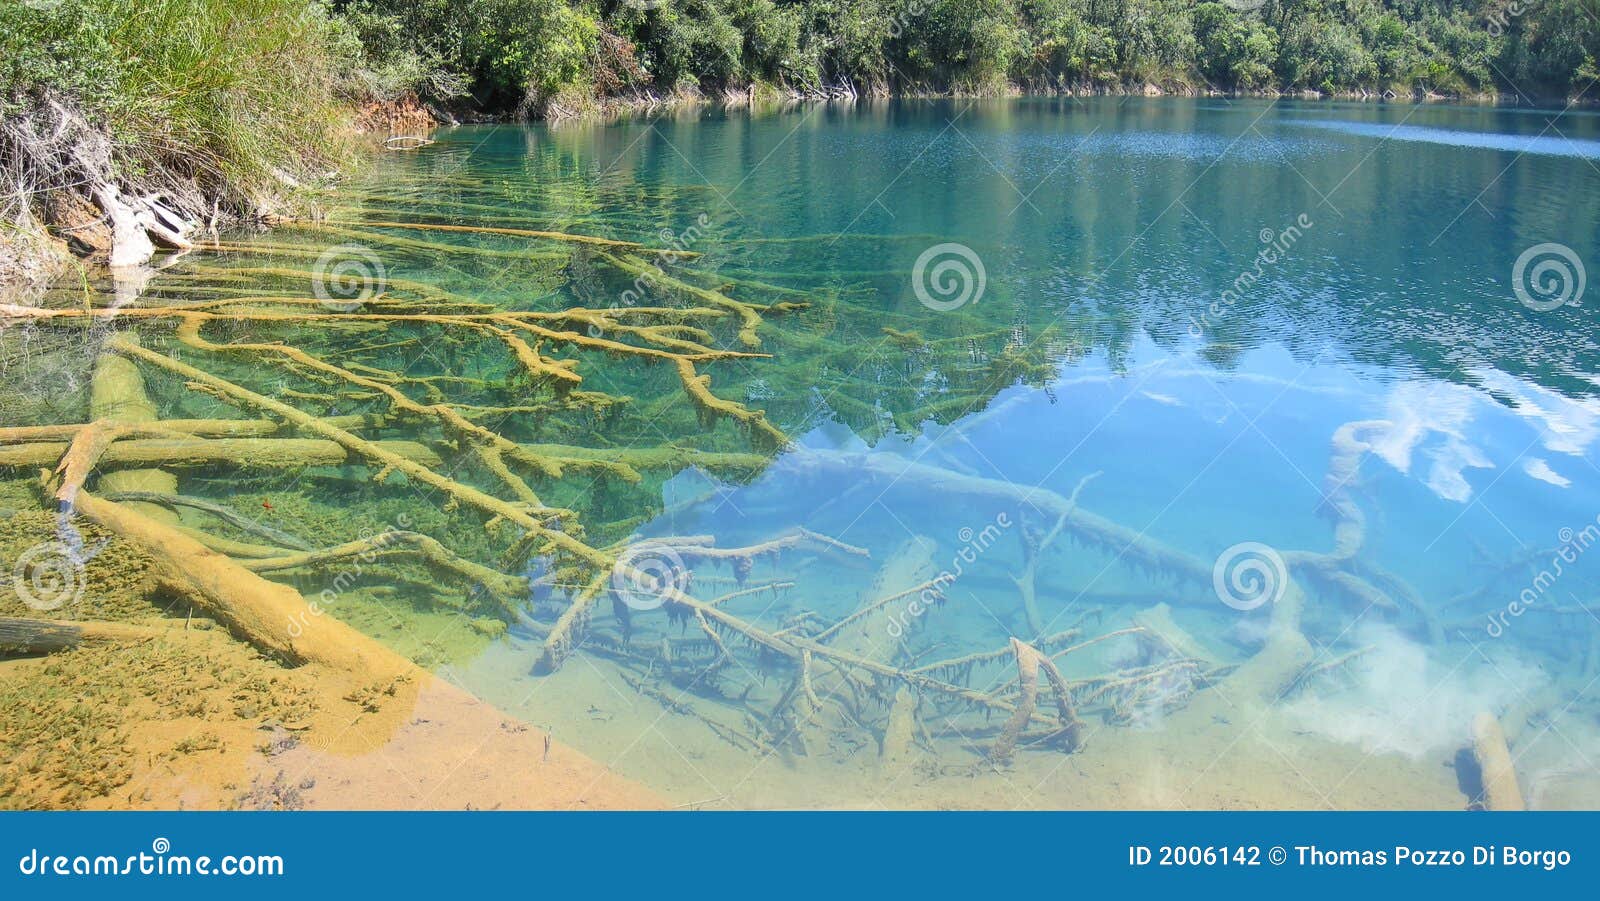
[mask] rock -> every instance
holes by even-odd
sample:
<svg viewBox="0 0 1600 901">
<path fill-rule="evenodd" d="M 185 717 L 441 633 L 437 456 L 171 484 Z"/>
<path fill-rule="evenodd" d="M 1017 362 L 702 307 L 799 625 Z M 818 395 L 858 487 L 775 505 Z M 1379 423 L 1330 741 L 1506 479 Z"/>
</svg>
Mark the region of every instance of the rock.
<svg viewBox="0 0 1600 901">
<path fill-rule="evenodd" d="M 376 101 L 365 104 L 359 111 L 357 117 L 357 126 L 362 132 L 388 136 L 404 135 L 425 136 L 433 131 L 440 122 L 431 108 L 424 105 L 412 94 L 392 101 Z"/>
<path fill-rule="evenodd" d="M 108 254 L 112 246 L 112 229 L 106 216 L 90 201 L 73 191 L 61 190 L 47 192 L 43 211 L 46 224 L 67 243 L 72 252 L 82 257 Z"/>
</svg>

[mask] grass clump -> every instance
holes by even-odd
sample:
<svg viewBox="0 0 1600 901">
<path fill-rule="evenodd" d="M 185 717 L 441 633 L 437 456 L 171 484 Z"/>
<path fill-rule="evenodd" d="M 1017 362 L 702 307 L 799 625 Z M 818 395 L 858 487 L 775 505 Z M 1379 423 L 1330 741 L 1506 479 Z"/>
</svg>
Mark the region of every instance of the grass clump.
<svg viewBox="0 0 1600 901">
<path fill-rule="evenodd" d="M 80 187 L 79 182 L 100 177 L 125 188 L 162 193 L 166 201 L 197 219 L 274 211 L 300 186 L 344 165 L 351 157 L 350 114 L 343 90 L 350 67 L 337 53 L 343 30 L 322 5 L 298 0 L 35 0 L 0 4 L 0 172 L 5 178 L 5 218 L 13 223 L 30 221 L 48 192 Z M 62 121 L 82 121 L 105 142 L 103 151 L 79 140 L 71 147 L 45 147 L 49 133 L 29 125 L 35 120 Z"/>
</svg>

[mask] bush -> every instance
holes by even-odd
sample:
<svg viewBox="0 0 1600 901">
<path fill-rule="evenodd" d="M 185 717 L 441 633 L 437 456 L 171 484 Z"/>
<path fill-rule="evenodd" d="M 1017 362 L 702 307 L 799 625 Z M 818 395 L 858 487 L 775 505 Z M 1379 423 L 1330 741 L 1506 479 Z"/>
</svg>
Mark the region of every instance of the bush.
<svg viewBox="0 0 1600 901">
<path fill-rule="evenodd" d="M 0 7 L 0 93 L 9 115 L 24 115 L 47 96 L 63 99 L 110 134 L 118 176 L 192 185 L 243 210 L 282 192 L 288 179 L 318 172 L 345 159 L 348 115 L 338 95 L 343 69 L 332 54 L 341 33 L 323 6 L 298 0 L 79 0 L 50 6 L 7 3 Z"/>
<path fill-rule="evenodd" d="M 1277 55 L 1276 35 L 1257 19 L 1242 15 L 1231 8 L 1218 3 L 1202 3 L 1195 9 L 1193 21 L 1197 48 L 1197 68 L 1202 77 L 1210 83 L 1223 88 L 1254 89 L 1268 86 L 1272 78 L 1272 64 Z"/>
</svg>

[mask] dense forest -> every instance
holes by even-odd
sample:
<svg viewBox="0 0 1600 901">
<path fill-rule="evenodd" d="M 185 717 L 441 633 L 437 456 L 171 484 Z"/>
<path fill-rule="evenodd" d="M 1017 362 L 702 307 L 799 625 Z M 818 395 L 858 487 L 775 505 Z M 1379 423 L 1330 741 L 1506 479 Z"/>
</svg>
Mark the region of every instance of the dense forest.
<svg viewBox="0 0 1600 901">
<path fill-rule="evenodd" d="M 646 89 L 666 93 L 688 88 L 709 92 L 758 86 L 813 95 L 844 86 L 858 93 L 949 91 L 996 92 L 1012 86 L 1039 91 L 1154 85 L 1167 89 L 1471 94 L 1504 93 L 1563 98 L 1595 79 L 1600 30 L 1596 0 L 1229 0 L 1225 3 L 1188 0 L 602 0 L 598 5 L 557 0 L 352 0 L 334 6 L 371 55 L 373 66 L 436 91 L 466 91 L 491 109 L 517 106 L 537 113 L 540 102 L 566 91 L 613 94 Z"/>
<path fill-rule="evenodd" d="M 160 193 L 185 216 L 209 220 L 270 212 L 353 157 L 349 125 L 356 109 L 413 97 L 462 117 L 551 117 L 594 110 L 609 102 L 687 98 L 1034 92 L 1316 92 L 1328 95 L 1498 97 L 1525 104 L 1588 96 L 1600 55 L 1600 0 L 801 0 L 106 0 L 0 0 L 0 242 L 13 260 L 48 227 L 88 216 L 82 185 L 112 184 Z M 64 211 L 50 198 L 77 194 Z"/>
</svg>

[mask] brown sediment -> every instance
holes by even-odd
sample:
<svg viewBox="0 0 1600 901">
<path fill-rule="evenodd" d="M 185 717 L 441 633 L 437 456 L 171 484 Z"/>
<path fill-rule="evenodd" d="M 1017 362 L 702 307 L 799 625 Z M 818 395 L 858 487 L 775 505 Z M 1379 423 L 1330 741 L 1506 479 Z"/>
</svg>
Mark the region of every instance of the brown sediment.
<svg viewBox="0 0 1600 901">
<path fill-rule="evenodd" d="M 426 750 L 437 743 L 436 754 L 449 754 L 475 740 L 486 743 L 515 725 L 488 705 L 468 696 L 338 620 L 311 607 L 294 589 L 266 580 L 165 525 L 122 506 L 82 492 L 78 499 L 78 511 L 151 555 L 163 584 L 221 621 L 251 644 L 288 662 L 310 665 L 337 675 L 342 683 L 374 686 L 373 697 L 388 696 L 380 705 L 387 715 L 363 719 L 360 733 L 368 746 L 399 741 L 410 743 L 415 732 L 427 733 L 418 762 L 427 762 Z M 581 796 L 581 788 L 569 782 L 553 797 L 544 789 L 526 785 L 532 773 L 496 773 L 495 797 L 545 805 L 566 803 Z M 586 768 L 589 778 L 637 804 L 650 796 L 641 790 L 625 790 L 622 783 L 576 752 L 563 752 L 568 774 Z M 387 782 L 373 773 L 369 762 L 351 769 L 325 759 L 321 766 L 341 779 L 341 786 L 360 785 L 368 798 Z M 509 740 L 510 746 L 531 750 L 537 743 L 531 734 L 522 740 Z M 438 796 L 440 805 L 451 806 L 464 802 L 460 793 Z M 431 762 L 443 772 L 462 760 L 435 760 Z M 479 762 L 465 772 L 464 779 L 486 772 Z M 420 729 L 422 720 L 438 724 L 434 728 Z M 373 806 L 387 806 L 379 796 Z"/>
<path fill-rule="evenodd" d="M 387 764 L 378 767 L 370 755 L 355 755 L 305 742 L 269 762 L 257 762 L 258 779 L 276 771 L 312 774 L 316 783 L 306 794 L 308 806 L 332 809 L 656 809 L 666 804 L 650 789 L 618 775 L 540 729 L 509 717 L 443 680 L 430 678 L 404 707 L 401 719 L 387 736 L 378 753 Z"/>
<path fill-rule="evenodd" d="M 362 104 L 357 111 L 355 126 L 363 132 L 382 135 L 428 135 L 439 125 L 439 121 L 421 102 L 415 94 L 407 94 L 388 100 L 370 100 Z"/>
<path fill-rule="evenodd" d="M 0 773 L 0 808 L 218 809 L 239 808 L 648 808 L 663 806 L 656 794 L 605 769 L 562 743 L 546 742 L 547 733 L 519 722 L 438 679 L 384 684 L 366 681 L 314 665 L 285 670 L 198 617 L 127 624 L 62 624 L 85 633 L 112 627 L 131 636 L 88 641 L 41 658 L 0 660 L 0 746 L 9 764 Z"/>
</svg>

